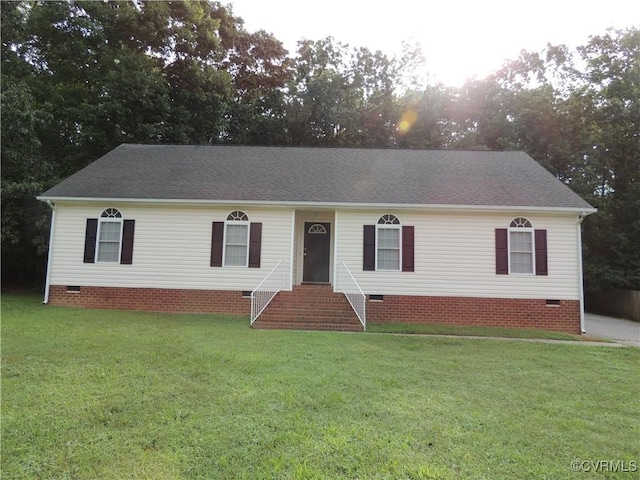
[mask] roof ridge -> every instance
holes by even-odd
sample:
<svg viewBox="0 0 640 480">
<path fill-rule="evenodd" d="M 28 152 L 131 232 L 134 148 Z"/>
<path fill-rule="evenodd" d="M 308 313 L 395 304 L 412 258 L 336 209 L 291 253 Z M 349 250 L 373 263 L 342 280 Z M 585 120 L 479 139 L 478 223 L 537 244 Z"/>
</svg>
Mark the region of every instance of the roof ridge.
<svg viewBox="0 0 640 480">
<path fill-rule="evenodd" d="M 515 152 L 527 153 L 523 150 L 512 150 L 504 149 L 500 150 L 474 149 L 429 148 L 390 146 L 375 147 L 355 146 L 330 146 L 308 145 L 259 145 L 237 144 L 190 144 L 168 143 L 134 143 L 122 142 L 117 148 L 124 146 L 159 147 L 224 147 L 247 148 L 268 148 L 301 149 L 326 150 L 335 150 L 342 149 L 346 150 L 391 151 L 446 152 L 471 152 L 475 153 L 482 152 L 490 153 L 494 154 L 499 153 L 517 153 Z"/>
</svg>

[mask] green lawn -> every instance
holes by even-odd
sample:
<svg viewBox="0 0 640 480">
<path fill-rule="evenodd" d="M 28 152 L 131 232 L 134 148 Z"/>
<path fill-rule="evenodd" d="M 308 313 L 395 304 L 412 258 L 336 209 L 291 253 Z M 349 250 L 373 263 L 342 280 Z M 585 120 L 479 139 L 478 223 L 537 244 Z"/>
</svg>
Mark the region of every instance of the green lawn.
<svg viewBox="0 0 640 480">
<path fill-rule="evenodd" d="M 33 296 L 3 295 L 2 302 L 2 478 L 83 479 L 259 479 L 263 478 L 332 479 L 493 479 L 638 478 L 638 472 L 572 472 L 571 461 L 595 462 L 601 461 L 640 462 L 640 349 L 410 336 L 251 330 L 246 318 L 85 310 L 44 306 Z"/>
<path fill-rule="evenodd" d="M 575 335 L 551 331 L 531 329 L 498 327 L 470 326 L 439 324 L 386 323 L 369 323 L 366 330 L 371 333 L 392 333 L 415 334 L 447 335 L 468 336 L 481 336 L 511 338 L 543 339 L 556 340 L 583 341 L 602 341 L 602 339 L 580 335 Z"/>
</svg>

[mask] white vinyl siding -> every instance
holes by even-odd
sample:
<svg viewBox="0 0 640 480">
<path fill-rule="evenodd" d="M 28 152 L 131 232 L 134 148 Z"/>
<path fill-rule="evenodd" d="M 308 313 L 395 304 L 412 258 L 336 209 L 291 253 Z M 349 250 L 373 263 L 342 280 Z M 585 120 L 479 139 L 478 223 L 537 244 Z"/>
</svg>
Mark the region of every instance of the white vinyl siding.
<svg viewBox="0 0 640 480">
<path fill-rule="evenodd" d="M 281 259 L 286 273 L 293 271 L 296 284 L 302 279 L 304 222 L 332 223 L 331 271 L 344 261 L 366 294 L 569 299 L 579 299 L 579 261 L 577 217 L 570 214 L 526 214 L 535 228 L 547 230 L 549 274 L 545 276 L 527 275 L 495 275 L 495 228 L 506 228 L 514 217 L 514 213 L 452 212 L 421 212 L 414 210 L 393 210 L 403 224 L 415 227 L 415 271 L 363 271 L 363 225 L 374 225 L 385 211 L 344 209 L 318 212 L 280 208 L 234 206 L 228 207 L 121 204 L 116 205 L 97 203 L 77 206 L 72 202 L 57 202 L 51 255 L 50 285 L 110 286 L 156 288 L 226 290 L 239 291 L 252 290 Z M 230 211 L 236 208 L 246 212 L 250 221 L 262 223 L 261 268 L 214 268 L 210 266 L 212 222 L 225 221 Z M 120 208 L 127 218 L 136 218 L 133 264 L 124 266 L 118 263 L 106 262 L 91 264 L 83 262 L 86 218 L 98 218 L 106 207 Z M 291 240 L 292 218 L 295 218 L 295 241 Z M 291 279 L 287 275 L 284 288 L 289 290 Z M 290 268 L 291 257 L 295 268 Z"/>
<path fill-rule="evenodd" d="M 254 289 L 277 263 L 283 259 L 283 270 L 289 272 L 291 222 L 292 208 L 273 209 L 245 208 L 241 205 L 236 206 L 247 214 L 251 222 L 262 222 L 261 268 L 214 268 L 210 266 L 212 233 L 212 221 L 225 221 L 233 207 L 138 205 L 88 204 L 84 206 L 76 206 L 72 203 L 56 202 L 56 227 L 54 232 L 50 281 L 51 285 L 105 286 L 246 291 Z M 136 218 L 133 264 L 125 266 L 115 263 L 83 263 L 86 218 L 97 218 L 106 207 L 115 207 L 126 213 L 126 218 Z M 290 280 L 287 275 L 284 288 L 289 289 Z"/>
<path fill-rule="evenodd" d="M 458 297 L 531 298 L 568 299 L 577 300 L 579 296 L 577 233 L 575 215 L 549 214 L 526 214 L 536 228 L 547 230 L 549 275 L 545 276 L 527 275 L 496 275 L 495 228 L 506 228 L 514 217 L 514 213 L 453 212 L 421 213 L 414 210 L 395 210 L 391 212 L 399 217 L 403 225 L 413 225 L 415 229 L 415 272 L 389 271 L 363 271 L 363 225 L 375 224 L 380 216 L 387 211 L 341 210 L 337 217 L 340 222 L 336 225 L 338 253 L 335 263 L 345 262 L 366 294 L 447 296 Z"/>
</svg>

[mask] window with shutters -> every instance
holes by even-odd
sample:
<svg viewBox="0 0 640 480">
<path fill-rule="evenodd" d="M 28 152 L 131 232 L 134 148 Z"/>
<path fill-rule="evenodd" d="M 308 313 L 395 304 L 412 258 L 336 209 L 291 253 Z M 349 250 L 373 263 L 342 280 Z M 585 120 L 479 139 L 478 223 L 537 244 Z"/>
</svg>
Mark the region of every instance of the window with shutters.
<svg viewBox="0 0 640 480">
<path fill-rule="evenodd" d="M 123 217 L 120 211 L 114 208 L 109 208 L 103 211 L 98 221 L 96 251 L 95 262 L 120 262 L 121 254 Z"/>
<path fill-rule="evenodd" d="M 249 256 L 249 228 L 250 224 L 248 216 L 243 211 L 234 211 L 228 215 L 225 223 L 224 242 L 224 250 L 223 254 L 224 262 L 224 266 L 248 266 Z"/>
<path fill-rule="evenodd" d="M 519 217 L 512 220 L 509 226 L 508 246 L 509 256 L 509 273 L 522 274 L 534 274 L 534 267 L 535 263 L 534 256 L 534 230 L 531 223 L 527 218 Z"/>
<path fill-rule="evenodd" d="M 401 244 L 402 246 L 401 236 L 402 228 L 399 220 L 395 215 L 387 214 L 380 217 L 376 226 L 376 270 L 401 270 Z"/>
<path fill-rule="evenodd" d="M 99 218 L 86 218 L 86 224 L 83 263 L 108 263 L 133 264 L 133 254 L 135 227 L 135 219 L 123 219 L 122 213 L 114 208 L 105 209 Z"/>
</svg>

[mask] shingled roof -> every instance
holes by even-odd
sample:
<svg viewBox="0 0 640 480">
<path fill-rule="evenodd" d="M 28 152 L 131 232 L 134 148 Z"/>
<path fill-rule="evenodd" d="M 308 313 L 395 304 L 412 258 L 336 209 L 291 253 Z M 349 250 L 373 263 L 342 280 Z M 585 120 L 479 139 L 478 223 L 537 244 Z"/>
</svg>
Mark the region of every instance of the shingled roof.
<svg viewBox="0 0 640 480">
<path fill-rule="evenodd" d="M 415 205 L 527 207 L 593 211 L 592 207 L 558 180 L 524 152 L 463 151 L 391 149 L 324 148 L 288 147 L 151 145 L 123 144 L 47 191 L 39 198 L 43 200 L 84 199 L 195 201 L 253 203 Z"/>
</svg>

